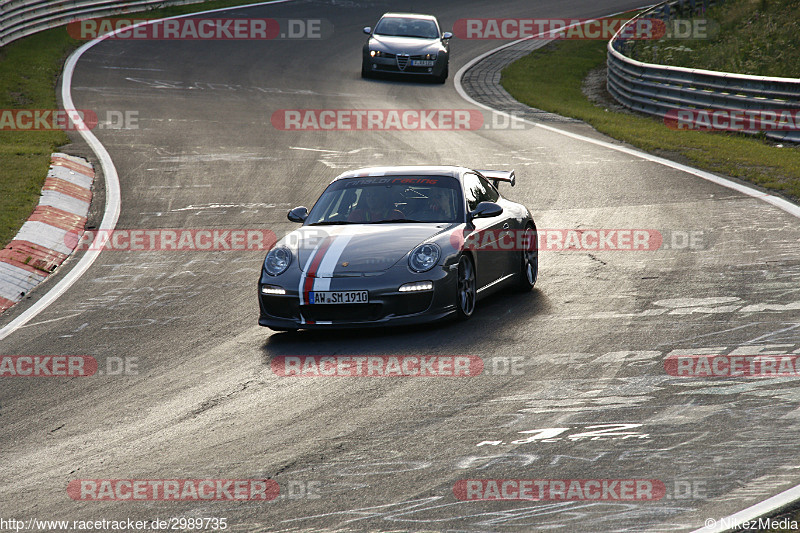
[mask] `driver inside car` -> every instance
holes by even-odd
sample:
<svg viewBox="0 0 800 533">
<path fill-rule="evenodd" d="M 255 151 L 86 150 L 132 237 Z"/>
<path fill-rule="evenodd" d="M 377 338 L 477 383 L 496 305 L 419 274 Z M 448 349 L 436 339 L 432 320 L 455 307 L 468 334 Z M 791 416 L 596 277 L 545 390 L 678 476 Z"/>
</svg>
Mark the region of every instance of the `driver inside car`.
<svg viewBox="0 0 800 533">
<path fill-rule="evenodd" d="M 406 218 L 402 211 L 398 210 L 391 198 L 390 191 L 382 187 L 366 187 L 362 191 L 357 204 L 357 208 L 352 211 L 347 218 L 348 222 L 365 223 Z"/>
<path fill-rule="evenodd" d="M 448 189 L 437 187 L 431 189 L 429 192 L 429 196 L 428 211 L 437 219 L 449 219 L 452 215 L 450 208 L 450 193 Z"/>
<path fill-rule="evenodd" d="M 427 196 L 413 214 L 412 218 L 422 221 L 444 221 L 451 220 L 453 216 L 451 205 L 451 196 L 450 189 L 439 187 L 433 187 L 422 193 Z"/>
</svg>

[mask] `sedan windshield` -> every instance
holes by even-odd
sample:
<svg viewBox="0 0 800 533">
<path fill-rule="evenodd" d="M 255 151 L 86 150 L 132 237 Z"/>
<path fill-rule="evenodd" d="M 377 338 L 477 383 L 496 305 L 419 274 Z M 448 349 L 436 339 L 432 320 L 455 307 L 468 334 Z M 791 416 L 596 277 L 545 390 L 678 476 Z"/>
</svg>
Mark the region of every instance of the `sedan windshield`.
<svg viewBox="0 0 800 533">
<path fill-rule="evenodd" d="M 443 223 L 453 223 L 463 219 L 463 203 L 458 180 L 452 177 L 432 176 L 387 176 L 383 177 L 363 177 L 338 180 L 329 186 L 312 209 L 306 221 L 306 225 L 365 224 L 430 222 Z"/>
<path fill-rule="evenodd" d="M 435 39 L 439 37 L 437 26 L 433 20 L 427 19 L 412 18 L 386 17 L 379 21 L 375 29 L 374 33 L 379 35 L 401 37 L 406 37 L 430 39 Z"/>
</svg>

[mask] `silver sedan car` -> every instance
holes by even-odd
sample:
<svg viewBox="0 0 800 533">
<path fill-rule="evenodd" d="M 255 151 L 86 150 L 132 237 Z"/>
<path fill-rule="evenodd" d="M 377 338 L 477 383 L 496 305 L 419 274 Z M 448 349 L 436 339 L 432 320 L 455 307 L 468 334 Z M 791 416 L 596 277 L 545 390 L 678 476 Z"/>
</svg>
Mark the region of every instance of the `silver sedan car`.
<svg viewBox="0 0 800 533">
<path fill-rule="evenodd" d="M 370 36 L 363 48 L 361 75 L 368 78 L 380 73 L 411 75 L 431 78 L 440 83 L 445 83 L 448 76 L 449 52 L 449 40 L 453 37 L 451 32 L 441 32 L 437 19 L 430 15 L 401 13 L 385 13 L 374 28 L 366 27 L 362 30 Z"/>
</svg>

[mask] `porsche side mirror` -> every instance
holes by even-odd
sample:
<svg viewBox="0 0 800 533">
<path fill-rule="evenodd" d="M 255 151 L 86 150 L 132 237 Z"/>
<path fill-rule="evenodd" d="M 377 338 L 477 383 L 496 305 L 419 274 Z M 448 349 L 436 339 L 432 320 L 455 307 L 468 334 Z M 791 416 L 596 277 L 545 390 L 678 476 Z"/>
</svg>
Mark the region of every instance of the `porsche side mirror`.
<svg viewBox="0 0 800 533">
<path fill-rule="evenodd" d="M 475 210 L 471 211 L 468 215 L 469 220 L 480 218 L 490 218 L 498 216 L 503 213 L 503 208 L 495 202 L 480 202 Z"/>
<path fill-rule="evenodd" d="M 371 27 L 368 26 L 363 28 L 363 32 L 368 35 L 371 34 Z"/>
<path fill-rule="evenodd" d="M 308 216 L 308 209 L 303 206 L 299 206 L 289 211 L 287 215 L 288 220 L 294 222 L 301 223 L 305 221 Z"/>
</svg>

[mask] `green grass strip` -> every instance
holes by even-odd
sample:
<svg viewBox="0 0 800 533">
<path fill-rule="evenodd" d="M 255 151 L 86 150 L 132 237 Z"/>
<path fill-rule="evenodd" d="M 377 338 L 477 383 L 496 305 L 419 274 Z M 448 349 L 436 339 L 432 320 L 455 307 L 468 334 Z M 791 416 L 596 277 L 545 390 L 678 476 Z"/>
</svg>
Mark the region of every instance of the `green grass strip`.
<svg viewBox="0 0 800 533">
<path fill-rule="evenodd" d="M 745 74 L 778 77 L 800 77 L 800 0 L 730 0 L 711 8 L 697 19 L 708 21 L 703 28 L 707 28 L 708 38 L 687 40 L 683 39 L 642 40 L 633 43 L 632 57 L 644 62 Z"/>
<path fill-rule="evenodd" d="M 0 48 L 0 109 L 57 109 L 56 86 L 66 57 L 84 42 L 70 38 L 64 26 L 35 34 L 13 42 Z M 63 131 L 5 131 L 0 131 L 0 248 L 4 247 L 13 237 L 38 203 L 42 186 L 48 169 L 50 154 L 70 141 Z M 203 3 L 169 7 L 163 9 L 125 15 L 128 19 L 159 18 L 205 10 L 254 3 L 253 0 L 218 0 Z"/>
<path fill-rule="evenodd" d="M 590 72 L 604 66 L 606 59 L 606 41 L 557 41 L 518 60 L 502 70 L 501 85 L 517 100 L 532 107 L 583 120 L 603 133 L 649 152 L 688 163 L 698 168 L 740 178 L 796 201 L 800 198 L 800 150 L 789 143 L 779 148 L 761 138 L 729 133 L 672 130 L 666 127 L 662 120 L 641 115 L 615 111 L 593 103 L 583 93 L 582 84 Z"/>
</svg>

